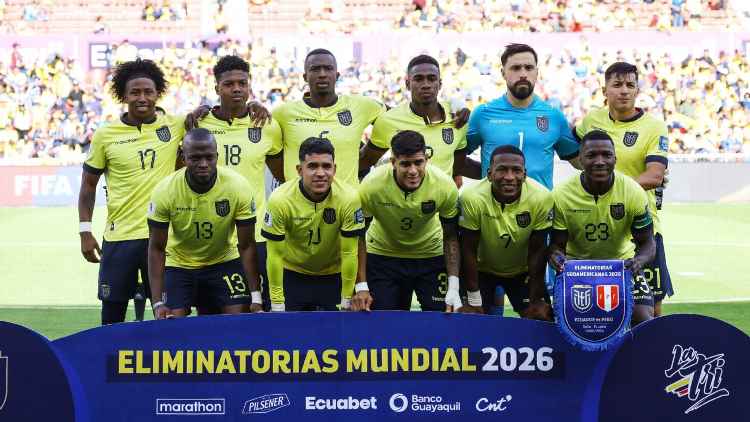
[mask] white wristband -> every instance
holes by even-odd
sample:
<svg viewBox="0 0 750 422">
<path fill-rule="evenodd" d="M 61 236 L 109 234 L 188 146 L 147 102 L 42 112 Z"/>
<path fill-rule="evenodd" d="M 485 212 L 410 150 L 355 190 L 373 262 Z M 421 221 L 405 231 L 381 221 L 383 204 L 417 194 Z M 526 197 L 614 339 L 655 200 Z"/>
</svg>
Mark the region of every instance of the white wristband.
<svg viewBox="0 0 750 422">
<path fill-rule="evenodd" d="M 366 282 L 359 282 L 355 284 L 355 292 L 358 293 L 364 291 L 369 291 L 368 283 Z"/>
<path fill-rule="evenodd" d="M 89 221 L 81 221 L 83 222 L 79 222 L 79 233 L 88 232 L 92 232 L 92 223 Z"/>
<path fill-rule="evenodd" d="M 152 309 L 155 310 L 159 307 L 161 306 L 165 306 L 165 303 L 161 301 L 159 301 L 157 302 L 152 304 Z"/>
<path fill-rule="evenodd" d="M 274 312 L 284 312 L 285 310 L 285 304 L 281 303 L 272 303 L 271 306 L 271 311 Z"/>
<path fill-rule="evenodd" d="M 259 291 L 251 291 L 251 295 L 252 303 L 255 304 L 262 304 L 262 299 L 261 292 Z"/>
<path fill-rule="evenodd" d="M 341 299 L 340 310 L 347 310 L 351 308 L 351 300 L 346 298 Z"/>
<path fill-rule="evenodd" d="M 459 277 L 455 276 L 448 276 L 448 289 L 451 290 L 458 290 L 460 285 L 459 281 Z"/>
<path fill-rule="evenodd" d="M 480 290 L 476 290 L 478 291 L 467 291 L 467 297 L 469 305 L 475 307 L 481 307 L 482 305 L 482 299 L 481 295 Z"/>
</svg>

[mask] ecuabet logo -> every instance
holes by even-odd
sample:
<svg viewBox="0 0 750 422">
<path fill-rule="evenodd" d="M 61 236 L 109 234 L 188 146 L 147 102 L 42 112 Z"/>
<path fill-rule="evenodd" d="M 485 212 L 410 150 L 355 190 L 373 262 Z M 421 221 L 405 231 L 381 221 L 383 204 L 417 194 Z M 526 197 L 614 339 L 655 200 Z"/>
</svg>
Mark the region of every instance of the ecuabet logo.
<svg viewBox="0 0 750 422">
<path fill-rule="evenodd" d="M 263 414 L 278 410 L 291 405 L 290 401 L 288 397 L 285 393 L 278 393 L 276 394 L 269 394 L 257 397 L 247 400 L 244 404 L 242 413 L 245 415 L 252 414 Z"/>
<path fill-rule="evenodd" d="M 307 396 L 305 399 L 305 410 L 377 410 L 377 399 L 373 396 L 366 398 L 357 398 L 350 396 L 346 398 L 320 398 L 312 396 Z"/>
<path fill-rule="evenodd" d="M 685 414 L 695 411 L 713 401 L 730 395 L 729 390 L 721 387 L 723 380 L 723 368 L 726 362 L 723 353 L 707 356 L 697 351 L 692 347 L 684 348 L 680 345 L 674 345 L 672 352 L 672 359 L 670 367 L 665 372 L 665 376 L 669 379 L 679 378 L 665 387 L 665 392 L 674 394 L 681 398 L 687 397 L 693 404 L 685 410 Z"/>
<path fill-rule="evenodd" d="M 6 402 L 7 397 L 8 393 L 8 356 L 2 356 L 2 352 L 0 350 L 0 410 L 2 410 Z"/>
</svg>

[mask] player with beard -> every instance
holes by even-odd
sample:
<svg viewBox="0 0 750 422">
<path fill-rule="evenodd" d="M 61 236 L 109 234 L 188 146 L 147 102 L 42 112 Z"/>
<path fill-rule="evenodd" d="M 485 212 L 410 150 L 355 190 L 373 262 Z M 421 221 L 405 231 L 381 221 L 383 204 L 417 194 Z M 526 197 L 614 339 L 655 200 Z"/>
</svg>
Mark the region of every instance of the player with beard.
<svg viewBox="0 0 750 422">
<path fill-rule="evenodd" d="M 579 168 L 577 160 L 579 146 L 565 117 L 562 113 L 534 94 L 534 88 L 538 78 L 537 55 L 533 48 L 524 44 L 509 44 L 501 56 L 502 72 L 509 91 L 501 97 L 476 108 L 471 116 L 467 133 L 468 153 L 481 147 L 481 174 L 487 174 L 491 161 L 491 155 L 495 148 L 504 145 L 514 145 L 522 151 L 526 159 L 527 175 L 551 191 L 553 183 L 553 165 L 555 152 L 562 159 Z M 499 305 L 494 312 L 502 315 L 502 293 L 498 290 Z"/>
</svg>

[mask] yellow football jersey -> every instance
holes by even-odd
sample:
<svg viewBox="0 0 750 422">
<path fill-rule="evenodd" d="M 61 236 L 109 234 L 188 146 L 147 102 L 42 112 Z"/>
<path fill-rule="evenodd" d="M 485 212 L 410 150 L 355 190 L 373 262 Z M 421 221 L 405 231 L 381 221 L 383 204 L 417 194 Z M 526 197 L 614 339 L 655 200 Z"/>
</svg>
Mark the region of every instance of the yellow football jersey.
<svg viewBox="0 0 750 422">
<path fill-rule="evenodd" d="M 198 123 L 200 127 L 208 129 L 215 137 L 219 154 L 218 165 L 229 167 L 244 176 L 251 186 L 257 214 L 262 215 L 265 208 L 265 157 L 278 154 L 281 150 L 281 131 L 278 123 L 274 118 L 262 128 L 255 127 L 248 116 L 227 121 L 219 119 L 212 112 Z M 261 227 L 258 223 L 256 227 L 256 243 L 265 241 L 260 232 Z"/>
<path fill-rule="evenodd" d="M 461 215 L 459 224 L 462 228 L 479 232 L 478 270 L 504 277 L 509 277 L 528 272 L 528 252 L 529 240 L 532 232 L 548 230 L 552 227 L 554 202 L 551 192 L 528 176 L 522 186 L 521 195 L 514 203 L 502 204 L 493 197 L 491 182 L 486 178 L 478 183 L 463 189 L 460 198 Z"/>
<path fill-rule="evenodd" d="M 218 167 L 215 184 L 208 192 L 201 194 L 194 192 L 187 183 L 185 168 L 179 170 L 160 183 L 153 192 L 148 214 L 149 224 L 161 227 L 169 227 L 169 236 L 166 252 L 166 266 L 192 269 L 204 267 L 238 258 L 239 254 L 234 238 L 235 224 L 246 225 L 255 223 L 254 201 L 249 183 L 238 173 L 224 167 Z"/>
<path fill-rule="evenodd" d="M 312 108 L 303 100 L 285 103 L 281 105 L 273 111 L 274 118 L 278 120 L 283 134 L 283 146 L 284 174 L 287 181 L 297 177 L 296 166 L 299 162 L 299 148 L 303 141 L 310 137 L 321 137 L 331 141 L 335 149 L 337 169 L 337 177 L 341 182 L 358 185 L 358 164 L 360 144 L 363 138 L 364 130 L 371 124 L 385 111 L 385 107 L 377 101 L 366 97 L 353 95 L 339 95 L 336 103 L 329 107 Z"/>
<path fill-rule="evenodd" d="M 581 259 L 623 259 L 632 258 L 634 254 L 634 245 L 631 241 L 633 230 L 639 230 L 653 224 L 649 211 L 649 202 L 645 192 L 638 183 L 631 178 L 616 171 L 613 185 L 608 192 L 600 196 L 595 196 L 587 192 L 582 186 L 582 174 L 575 175 L 553 189 L 555 207 L 553 229 L 558 230 L 568 230 L 568 239 L 566 251 L 568 256 Z"/>
<path fill-rule="evenodd" d="M 373 127 L 371 143 L 377 147 L 384 150 L 390 149 L 392 138 L 399 132 L 405 130 L 412 130 L 422 134 L 428 147 L 432 150 L 431 163 L 450 176 L 453 176 L 454 153 L 467 147 L 466 135 L 468 124 L 460 129 L 455 128 L 451 113 L 450 102 L 444 102 L 440 103 L 445 115 L 445 120 L 438 122 L 429 122 L 426 118 L 416 115 L 407 101 L 388 111 L 378 118 Z"/>
<path fill-rule="evenodd" d="M 383 165 L 376 168 L 364 178 L 360 186 L 359 193 L 365 215 L 374 217 L 366 235 L 367 252 L 379 255 L 407 258 L 425 258 L 443 255 L 443 233 L 440 219 L 448 221 L 456 221 L 458 217 L 458 191 L 451 178 L 436 167 L 428 164 L 423 181 L 419 188 L 411 192 L 403 191 L 396 182 L 392 165 Z"/>
<path fill-rule="evenodd" d="M 341 236 L 353 237 L 361 234 L 364 228 L 364 218 L 358 196 L 350 186 L 335 179 L 328 196 L 320 202 L 313 202 L 303 190 L 301 179 L 298 177 L 283 184 L 272 193 L 268 201 L 263 223 L 262 234 L 269 240 L 284 241 L 285 248 L 284 267 L 296 272 L 313 275 L 329 275 L 341 272 L 341 259 L 340 240 Z"/>
<path fill-rule="evenodd" d="M 629 121 L 615 121 L 610 116 L 608 108 L 604 107 L 592 111 L 587 114 L 580 125 L 576 127 L 576 134 L 580 139 L 588 132 L 594 130 L 601 130 L 607 132 L 613 139 L 615 146 L 617 159 L 616 170 L 634 179 L 638 178 L 646 169 L 647 162 L 658 162 L 668 166 L 668 155 L 669 143 L 667 129 L 665 122 L 641 111 Z M 647 190 L 648 198 L 656 232 L 660 232 L 661 227 L 656 206 L 655 190 Z"/>
<path fill-rule="evenodd" d="M 108 241 L 117 241 L 149 238 L 146 220 L 150 195 L 157 184 L 174 171 L 179 147 L 185 132 L 184 125 L 184 116 L 170 116 L 158 110 L 156 119 L 153 123 L 143 124 L 140 128 L 124 123 L 123 118 L 110 122 L 95 131 L 91 144 L 89 154 L 83 166 L 85 171 L 96 174 L 104 173 L 106 182 L 107 202 L 107 222 L 103 238 Z"/>
</svg>

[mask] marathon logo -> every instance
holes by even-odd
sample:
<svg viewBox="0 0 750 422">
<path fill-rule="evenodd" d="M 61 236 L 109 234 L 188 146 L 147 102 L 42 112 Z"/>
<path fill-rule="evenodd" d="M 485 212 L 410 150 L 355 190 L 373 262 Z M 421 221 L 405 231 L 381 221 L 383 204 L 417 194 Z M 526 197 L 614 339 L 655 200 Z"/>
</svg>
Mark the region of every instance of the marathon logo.
<svg viewBox="0 0 750 422">
<path fill-rule="evenodd" d="M 254 414 L 266 414 L 291 405 L 290 401 L 288 397 L 285 393 L 279 393 L 275 394 L 269 394 L 247 400 L 244 404 L 242 413 L 245 415 Z"/>
<path fill-rule="evenodd" d="M 212 398 L 208 399 L 156 399 L 156 415 L 225 415 L 225 399 L 221 398 Z"/>
</svg>

